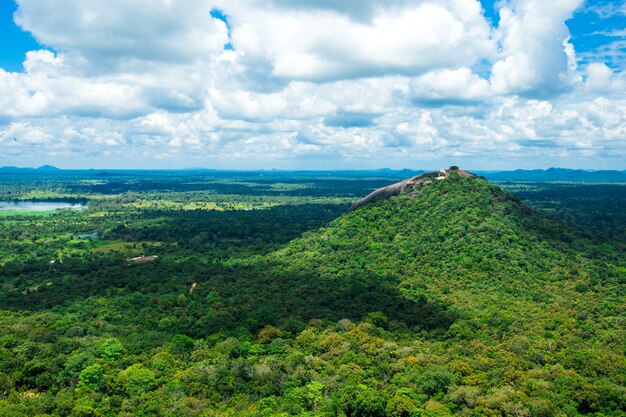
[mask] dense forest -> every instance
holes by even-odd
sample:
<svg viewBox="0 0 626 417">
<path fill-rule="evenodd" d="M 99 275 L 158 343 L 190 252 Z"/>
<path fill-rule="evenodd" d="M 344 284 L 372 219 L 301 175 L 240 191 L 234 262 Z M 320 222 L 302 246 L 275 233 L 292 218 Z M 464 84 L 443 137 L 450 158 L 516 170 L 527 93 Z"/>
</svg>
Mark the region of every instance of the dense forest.
<svg viewBox="0 0 626 417">
<path fill-rule="evenodd" d="M 537 178 L 502 177 L 501 183 L 455 175 L 350 211 L 351 203 L 373 190 L 420 172 L 393 171 L 308 173 L 138 172 L 62 172 L 0 172 L 0 201 L 25 202 L 54 201 L 84 204 L 84 208 L 37 212 L 15 209 L 0 212 L 0 416 L 309 416 L 378 417 L 451 416 L 626 416 L 626 211 L 626 185 L 622 183 L 536 182 Z"/>
</svg>

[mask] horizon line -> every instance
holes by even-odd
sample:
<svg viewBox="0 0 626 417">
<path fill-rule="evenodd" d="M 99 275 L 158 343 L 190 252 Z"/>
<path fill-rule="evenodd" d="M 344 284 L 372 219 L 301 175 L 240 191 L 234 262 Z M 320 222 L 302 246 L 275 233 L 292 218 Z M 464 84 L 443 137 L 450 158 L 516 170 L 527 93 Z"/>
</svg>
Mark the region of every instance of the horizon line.
<svg viewBox="0 0 626 417">
<path fill-rule="evenodd" d="M 242 169 L 211 168 L 201 167 L 177 168 L 62 168 L 46 164 L 38 167 L 21 167 L 8 165 L 0 166 L 0 170 L 29 170 L 49 173 L 57 171 L 170 171 L 174 172 L 187 171 L 204 171 L 227 172 L 333 172 L 365 172 L 386 171 L 397 172 L 408 171 L 417 172 L 422 171 L 426 172 L 431 171 L 436 171 L 440 169 L 447 169 L 447 167 L 431 168 L 390 168 L 386 167 L 376 168 L 330 169 L 294 169 L 272 168 Z M 599 169 L 558 167 L 552 166 L 545 168 L 529 168 L 497 169 L 481 169 L 463 168 L 461 169 L 478 172 L 504 172 L 527 171 L 568 170 L 577 171 L 598 172 L 605 171 L 626 172 L 626 169 L 622 170 L 618 169 Z"/>
</svg>

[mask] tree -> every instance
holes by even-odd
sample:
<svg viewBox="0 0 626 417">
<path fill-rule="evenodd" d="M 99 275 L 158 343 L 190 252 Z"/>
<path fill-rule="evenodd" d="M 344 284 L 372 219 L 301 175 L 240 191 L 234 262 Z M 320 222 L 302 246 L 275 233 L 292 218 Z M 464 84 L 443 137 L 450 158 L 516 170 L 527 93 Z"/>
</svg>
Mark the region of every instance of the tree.
<svg viewBox="0 0 626 417">
<path fill-rule="evenodd" d="M 422 389 L 428 396 L 433 396 L 439 393 L 446 393 L 453 380 L 454 376 L 446 367 L 438 365 L 433 365 L 426 369 L 423 375 Z"/>
<path fill-rule="evenodd" d="M 282 336 L 281 330 L 273 326 L 269 325 L 260 330 L 259 334 L 258 339 L 260 343 L 267 344 L 273 341 L 273 340 Z"/>
<path fill-rule="evenodd" d="M 155 372 L 144 367 L 140 364 L 135 364 L 120 373 L 125 385 L 127 394 L 131 396 L 137 396 L 149 391 L 154 388 L 156 381 Z"/>
<path fill-rule="evenodd" d="M 96 353 L 101 357 L 110 360 L 114 361 L 118 359 L 125 353 L 125 349 L 122 343 L 116 338 L 109 338 L 101 342 L 96 348 Z"/>
<path fill-rule="evenodd" d="M 195 342 L 194 339 L 182 334 L 176 334 L 172 339 L 172 343 L 171 352 L 174 354 L 186 355 L 191 353 L 193 350 Z"/>
<path fill-rule="evenodd" d="M 101 390 L 102 385 L 102 381 L 104 373 L 104 370 L 102 366 L 98 364 L 93 364 L 84 369 L 79 375 L 79 382 L 78 386 L 85 386 L 95 391 Z"/>
<path fill-rule="evenodd" d="M 340 403 L 343 409 L 348 417 L 385 417 L 386 413 L 386 400 L 384 394 L 377 390 L 362 384 L 357 385 L 359 386 L 347 388 L 343 393 Z"/>
</svg>

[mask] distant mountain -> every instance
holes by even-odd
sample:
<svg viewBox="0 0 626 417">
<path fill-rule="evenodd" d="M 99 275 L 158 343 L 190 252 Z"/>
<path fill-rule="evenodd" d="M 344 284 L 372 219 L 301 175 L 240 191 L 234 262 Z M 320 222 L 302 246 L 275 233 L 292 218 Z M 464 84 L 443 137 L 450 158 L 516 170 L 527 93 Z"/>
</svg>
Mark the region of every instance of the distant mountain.
<svg viewBox="0 0 626 417">
<path fill-rule="evenodd" d="M 523 170 L 519 169 L 514 171 L 480 172 L 480 174 L 493 181 L 539 181 L 552 182 L 556 181 L 577 182 L 626 182 L 626 171 L 610 170 L 585 170 L 557 168 L 550 168 L 546 170 Z"/>
<path fill-rule="evenodd" d="M 36 169 L 39 171 L 60 171 L 60 169 L 51 165 L 43 165 L 39 167 Z"/>
<path fill-rule="evenodd" d="M 0 172 L 18 172 L 33 171 L 33 168 L 24 168 L 13 166 L 2 166 L 4 167 L 0 167 Z"/>
<path fill-rule="evenodd" d="M 62 170 L 51 165 L 44 165 L 37 168 L 26 167 L 6 166 L 0 167 L 0 172 L 56 172 Z"/>
</svg>

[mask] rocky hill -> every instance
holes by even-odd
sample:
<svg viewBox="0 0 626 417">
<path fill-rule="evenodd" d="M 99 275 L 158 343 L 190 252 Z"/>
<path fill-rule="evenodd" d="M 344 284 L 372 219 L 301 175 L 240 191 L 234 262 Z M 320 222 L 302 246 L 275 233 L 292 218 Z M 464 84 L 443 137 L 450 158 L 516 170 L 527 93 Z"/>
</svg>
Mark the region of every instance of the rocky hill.
<svg viewBox="0 0 626 417">
<path fill-rule="evenodd" d="M 449 169 L 442 169 L 438 171 L 430 172 L 418 175 L 408 179 L 377 189 L 365 197 L 357 201 L 350 209 L 353 210 L 364 205 L 375 201 L 397 196 L 409 190 L 411 191 L 411 196 L 415 196 L 421 192 L 423 187 L 431 185 L 435 181 L 446 179 L 452 174 L 467 178 L 476 178 L 477 176 L 461 169 L 457 167 L 452 167 Z"/>
<path fill-rule="evenodd" d="M 519 199 L 484 180 L 459 170 L 449 170 L 410 179 L 376 191 L 355 205 L 354 209 L 323 229 L 308 234 L 272 256 L 275 263 L 272 274 L 281 277 L 281 285 L 273 291 L 274 309 L 310 319 L 312 311 L 329 318 L 336 314 L 355 320 L 369 320 L 417 344 L 420 360 L 452 371 L 455 388 L 439 392 L 439 399 L 456 415 L 583 415 L 604 412 L 614 416 L 626 412 L 626 392 L 622 378 L 626 371 L 623 355 L 625 328 L 606 325 L 624 316 L 626 271 L 608 260 L 592 258 L 589 244 L 572 230 L 552 218 L 523 204 Z M 422 390 L 407 382 L 394 388 Z M 395 384 L 390 382 L 378 385 L 384 391 Z"/>
</svg>

